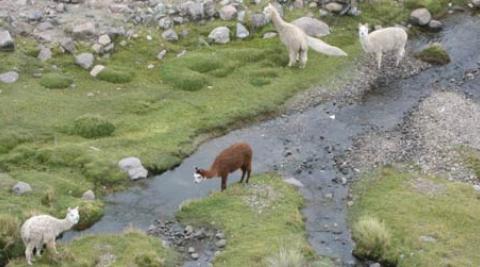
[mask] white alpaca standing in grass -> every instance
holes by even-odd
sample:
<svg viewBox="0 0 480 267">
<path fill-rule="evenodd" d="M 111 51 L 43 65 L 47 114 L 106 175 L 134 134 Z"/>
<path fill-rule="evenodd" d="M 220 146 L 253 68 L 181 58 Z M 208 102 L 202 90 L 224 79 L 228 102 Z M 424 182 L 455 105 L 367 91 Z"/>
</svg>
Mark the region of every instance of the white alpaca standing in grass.
<svg viewBox="0 0 480 267">
<path fill-rule="evenodd" d="M 270 4 L 264 9 L 265 18 L 271 19 L 275 28 L 279 34 L 280 39 L 285 46 L 287 46 L 289 53 L 289 61 L 288 66 L 291 67 L 299 60 L 301 68 L 305 67 L 308 57 L 307 59 L 308 48 L 310 47 L 316 51 L 327 55 L 336 56 L 348 56 L 345 52 L 339 48 L 331 46 L 320 40 L 309 36 L 300 28 L 283 20 L 274 6 Z"/>
<path fill-rule="evenodd" d="M 405 48 L 408 38 L 408 36 L 405 30 L 399 27 L 390 27 L 377 30 L 369 34 L 368 29 L 368 24 L 363 25 L 359 23 L 359 34 L 360 42 L 364 51 L 368 53 L 375 53 L 377 61 L 378 67 L 380 70 L 381 66 L 383 53 L 391 51 L 396 51 L 396 66 L 398 66 L 401 60 L 405 54 Z"/>
<path fill-rule="evenodd" d="M 79 217 L 78 207 L 73 209 L 69 208 L 66 217 L 63 219 L 58 219 L 48 215 L 44 215 L 34 216 L 25 221 L 21 228 L 21 236 L 25 246 L 26 247 L 25 254 L 28 264 L 32 265 L 31 261 L 34 247 L 36 250 L 36 255 L 40 257 L 40 252 L 44 244 L 46 244 L 48 249 L 52 250 L 54 253 L 58 254 L 55 240 L 58 235 L 70 229 L 79 222 L 80 216 Z"/>
</svg>

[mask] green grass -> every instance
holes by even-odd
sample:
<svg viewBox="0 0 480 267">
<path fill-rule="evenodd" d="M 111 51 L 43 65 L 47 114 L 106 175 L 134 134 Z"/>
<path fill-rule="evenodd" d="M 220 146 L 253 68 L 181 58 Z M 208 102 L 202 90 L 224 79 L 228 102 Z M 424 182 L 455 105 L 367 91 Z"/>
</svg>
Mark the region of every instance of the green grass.
<svg viewBox="0 0 480 267">
<path fill-rule="evenodd" d="M 415 56 L 423 61 L 436 65 L 444 65 L 450 63 L 450 58 L 448 54 L 442 46 L 442 45 L 438 43 L 434 43 L 416 54 Z"/>
<path fill-rule="evenodd" d="M 72 132 L 86 138 L 95 138 L 109 136 L 114 132 L 115 126 L 110 122 L 104 118 L 97 115 L 87 114 L 79 117 L 74 121 L 73 126 Z"/>
<path fill-rule="evenodd" d="M 55 255 L 51 253 L 44 253 L 41 258 L 34 263 L 34 266 L 44 267 L 49 266 L 79 267 L 88 266 L 107 266 L 106 262 L 111 262 L 112 266 L 164 267 L 176 266 L 178 258 L 177 255 L 164 247 L 160 239 L 148 236 L 138 231 L 130 230 L 124 233 L 116 235 L 104 235 L 88 236 L 82 237 L 73 241 L 67 245 L 61 244 L 57 244 L 57 248 L 61 254 Z M 27 266 L 25 259 L 21 258 L 13 261 L 9 263 L 8 267 L 16 267 Z"/>
<path fill-rule="evenodd" d="M 62 74 L 58 73 L 48 73 L 43 75 L 40 81 L 40 84 L 45 87 L 51 89 L 64 89 L 68 87 L 73 83 L 72 79 Z"/>
<path fill-rule="evenodd" d="M 477 249 L 480 245 L 480 238 L 477 233 L 480 229 L 480 208 L 479 193 L 474 191 L 471 185 L 455 182 L 449 182 L 443 179 L 422 176 L 415 173 L 403 173 L 391 168 L 383 168 L 359 181 L 353 188 L 355 203 L 350 211 L 350 220 L 354 225 L 361 217 L 370 216 L 382 221 L 391 234 L 390 249 L 385 252 L 391 255 L 397 255 L 398 266 L 480 266 L 480 256 Z M 420 236 L 432 237 L 436 240 L 432 242 L 421 241 Z"/>
<path fill-rule="evenodd" d="M 121 70 L 112 68 L 104 68 L 97 76 L 98 80 L 106 81 L 111 83 L 120 84 L 131 82 L 134 77 L 134 73 L 130 71 Z"/>
<path fill-rule="evenodd" d="M 237 184 L 229 186 L 225 192 L 217 192 L 205 199 L 188 203 L 177 213 L 177 217 L 182 223 L 196 225 L 208 225 L 223 230 L 226 236 L 227 246 L 213 262 L 214 266 L 227 266 L 231 267 L 242 266 L 268 266 L 268 257 L 275 257 L 285 247 L 298 249 L 292 253 L 295 257 L 310 261 L 314 260 L 304 232 L 304 225 L 300 211 L 303 204 L 303 197 L 295 188 L 283 182 L 279 176 L 266 174 L 251 178 L 251 182 L 254 187 Z M 251 204 L 254 200 L 263 204 L 256 206 Z"/>
</svg>

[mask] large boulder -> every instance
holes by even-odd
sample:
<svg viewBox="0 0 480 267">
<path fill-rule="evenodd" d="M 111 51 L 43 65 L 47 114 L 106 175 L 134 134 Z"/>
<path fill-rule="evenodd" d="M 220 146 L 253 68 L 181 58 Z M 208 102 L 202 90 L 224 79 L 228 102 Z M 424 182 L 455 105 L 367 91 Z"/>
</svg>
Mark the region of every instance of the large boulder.
<svg viewBox="0 0 480 267">
<path fill-rule="evenodd" d="M 21 182 L 17 182 L 12 188 L 12 192 L 18 195 L 23 195 L 23 194 L 31 192 L 32 190 L 31 186 L 27 183 L 23 182 L 19 181 Z"/>
<path fill-rule="evenodd" d="M 13 83 L 17 81 L 19 77 L 19 74 L 17 72 L 13 71 L 8 71 L 10 72 L 1 73 L 0 76 L 0 82 L 9 84 Z"/>
<path fill-rule="evenodd" d="M 334 13 L 340 13 L 343 9 L 344 8 L 342 4 L 335 2 L 331 2 L 327 4 L 323 7 L 328 11 Z"/>
<path fill-rule="evenodd" d="M 208 38 L 216 43 L 223 44 L 225 44 L 229 42 L 230 40 L 230 31 L 228 27 L 222 26 L 220 27 L 218 27 L 211 31 L 208 37 Z"/>
<path fill-rule="evenodd" d="M 15 48 L 14 41 L 9 32 L 0 30 L 0 51 L 14 51 Z"/>
<path fill-rule="evenodd" d="M 264 14 L 262 13 L 256 13 L 252 15 L 250 19 L 251 26 L 254 28 L 259 28 L 265 26 L 268 22 Z"/>
<path fill-rule="evenodd" d="M 213 17 L 215 14 L 215 2 L 212 0 L 206 0 L 205 2 L 204 0 L 203 7 L 204 15 L 207 17 Z"/>
<path fill-rule="evenodd" d="M 326 35 L 330 34 L 330 30 L 328 25 L 324 22 L 310 17 L 302 17 L 300 18 L 295 20 L 291 23 L 293 24 L 300 28 L 306 33 L 311 36 L 318 37 L 326 36 Z"/>
<path fill-rule="evenodd" d="M 50 48 L 49 47 L 41 46 L 40 51 L 37 57 L 40 61 L 44 62 L 48 60 L 52 57 L 52 52 Z"/>
<path fill-rule="evenodd" d="M 66 51 L 72 54 L 75 53 L 76 49 L 74 40 L 73 39 L 69 37 L 64 37 L 60 42 L 60 46 Z"/>
<path fill-rule="evenodd" d="M 84 39 L 89 38 L 95 36 L 96 32 L 96 28 L 95 23 L 88 21 L 90 22 L 86 22 L 78 24 L 74 26 L 72 32 L 75 37 L 78 38 Z"/>
<path fill-rule="evenodd" d="M 147 178 L 148 172 L 143 166 L 139 158 L 133 157 L 128 157 L 119 161 L 118 165 L 119 165 L 120 169 L 128 173 L 129 177 L 131 180 L 135 180 L 143 178 Z"/>
<path fill-rule="evenodd" d="M 245 26 L 240 23 L 237 23 L 236 26 L 236 37 L 240 39 L 243 39 L 248 37 L 249 36 L 249 32 L 246 28 Z"/>
<path fill-rule="evenodd" d="M 421 26 L 425 26 L 428 25 L 432 18 L 432 16 L 428 9 L 424 8 L 420 8 L 413 10 L 410 15 L 410 22 L 415 25 Z"/>
<path fill-rule="evenodd" d="M 173 42 L 178 41 L 179 38 L 178 35 L 175 30 L 172 29 L 168 29 L 162 33 L 162 38 L 163 38 L 168 41 Z"/>
<path fill-rule="evenodd" d="M 201 19 L 204 15 L 204 5 L 200 2 L 187 1 L 181 6 L 182 12 L 191 18 L 191 19 L 196 20 Z"/>
<path fill-rule="evenodd" d="M 231 4 L 229 5 L 227 5 L 221 8 L 219 12 L 220 18 L 223 20 L 231 20 L 235 18 L 237 14 L 237 10 L 235 6 Z"/>
<path fill-rule="evenodd" d="M 91 53 L 89 53 L 85 52 L 87 53 L 82 53 L 76 56 L 75 57 L 75 63 L 83 68 L 87 70 L 91 68 L 94 62 L 94 55 Z"/>
</svg>

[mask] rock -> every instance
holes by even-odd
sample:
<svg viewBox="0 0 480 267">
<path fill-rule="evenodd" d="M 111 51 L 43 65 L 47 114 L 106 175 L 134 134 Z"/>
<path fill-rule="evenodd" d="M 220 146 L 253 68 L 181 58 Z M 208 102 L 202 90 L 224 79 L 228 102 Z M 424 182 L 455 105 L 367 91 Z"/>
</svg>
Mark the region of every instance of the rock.
<svg viewBox="0 0 480 267">
<path fill-rule="evenodd" d="M 381 267 L 380 263 L 371 263 L 373 264 L 369 264 L 369 267 Z"/>
<path fill-rule="evenodd" d="M 122 26 L 118 26 L 120 27 L 110 27 L 105 31 L 108 36 L 113 38 L 118 37 L 124 36 L 126 35 L 126 31 L 124 27 Z"/>
<path fill-rule="evenodd" d="M 189 252 L 187 253 L 194 253 L 195 252 L 195 248 L 193 247 L 189 247 L 187 251 Z"/>
<path fill-rule="evenodd" d="M 240 10 L 242 11 L 238 11 L 237 16 L 237 21 L 242 22 L 244 22 L 245 17 L 246 13 L 244 10 Z"/>
<path fill-rule="evenodd" d="M 0 30 L 0 51 L 14 51 L 15 48 L 14 41 L 9 32 Z"/>
<path fill-rule="evenodd" d="M 309 8 L 314 9 L 318 7 L 318 6 L 316 2 L 310 2 L 308 5 Z"/>
<path fill-rule="evenodd" d="M 96 34 L 96 28 L 94 23 L 92 22 L 85 22 L 74 26 L 72 32 L 75 37 L 78 38 L 84 39 L 92 37 Z"/>
<path fill-rule="evenodd" d="M 265 34 L 264 32 L 263 39 L 268 39 L 273 38 L 277 36 L 277 33 L 275 32 L 266 32 Z"/>
<path fill-rule="evenodd" d="M 87 190 L 89 191 L 84 192 L 82 196 L 82 200 L 90 201 L 94 201 L 95 199 L 95 195 L 93 191 L 91 190 Z"/>
<path fill-rule="evenodd" d="M 304 3 L 303 0 L 295 0 L 293 3 L 293 7 L 299 9 L 299 8 L 303 8 L 304 7 Z"/>
<path fill-rule="evenodd" d="M 73 39 L 69 37 L 64 37 L 60 42 L 60 46 L 66 51 L 72 54 L 75 53 L 76 49 L 74 40 Z"/>
<path fill-rule="evenodd" d="M 216 247 L 220 248 L 224 248 L 226 245 L 226 241 L 225 239 L 221 239 L 215 242 Z"/>
<path fill-rule="evenodd" d="M 0 82 L 6 83 L 9 84 L 13 83 L 17 81 L 19 77 L 19 74 L 17 72 L 13 71 L 7 71 L 9 72 L 1 73 L 0 76 Z"/>
<path fill-rule="evenodd" d="M 168 29 L 172 27 L 173 26 L 173 22 L 171 18 L 167 17 L 163 17 L 165 18 L 161 18 L 158 23 L 159 27 L 165 30 L 166 29 Z"/>
<path fill-rule="evenodd" d="M 319 16 L 322 17 L 329 15 L 329 12 L 323 9 L 319 9 Z"/>
<path fill-rule="evenodd" d="M 178 58 L 181 57 L 185 55 L 186 55 L 187 51 L 188 50 L 183 50 L 175 56 Z"/>
<path fill-rule="evenodd" d="M 164 38 L 166 40 L 171 42 L 178 41 L 179 38 L 176 32 L 172 29 L 168 29 L 162 33 L 162 38 Z"/>
<path fill-rule="evenodd" d="M 105 46 L 111 43 L 111 40 L 109 36 L 110 35 L 104 34 L 102 35 L 98 38 L 98 43 L 103 46 Z"/>
<path fill-rule="evenodd" d="M 472 0 L 473 7 L 474 6 L 478 8 L 480 8 L 480 0 Z"/>
<path fill-rule="evenodd" d="M 424 49 L 420 52 L 415 54 L 415 57 L 423 61 L 436 65 L 444 65 L 450 63 L 450 58 L 448 54 L 445 50 L 440 43 L 434 43 Z"/>
<path fill-rule="evenodd" d="M 105 69 L 105 66 L 101 65 L 96 65 L 96 67 L 95 65 L 91 71 L 90 70 L 90 74 L 92 77 L 96 77 L 99 73 Z M 93 92 L 92 95 L 93 97 Z"/>
<path fill-rule="evenodd" d="M 18 195 L 23 195 L 23 194 L 31 192 L 32 190 L 31 186 L 27 183 L 23 182 L 18 182 L 13 186 L 12 191 L 13 192 Z"/>
<path fill-rule="evenodd" d="M 94 52 L 98 54 L 102 52 L 102 46 L 100 44 L 96 43 L 91 46 L 93 47 L 91 47 Z"/>
<path fill-rule="evenodd" d="M 157 58 L 158 60 L 162 60 L 165 56 L 167 52 L 168 51 L 164 49 L 163 51 L 162 49 L 162 51 L 158 53 Z"/>
<path fill-rule="evenodd" d="M 237 23 L 236 26 L 236 37 L 240 39 L 243 39 L 249 36 L 249 32 L 246 28 L 245 26 L 240 23 Z"/>
<path fill-rule="evenodd" d="M 474 190 L 478 192 L 480 192 L 480 185 L 473 185 Z"/>
<path fill-rule="evenodd" d="M 123 4 L 112 4 L 107 8 L 113 13 L 130 13 L 132 10 L 127 6 L 129 5 Z"/>
<path fill-rule="evenodd" d="M 199 256 L 199 254 L 197 253 L 193 253 L 190 255 L 193 260 L 198 260 Z"/>
<path fill-rule="evenodd" d="M 30 21 L 41 21 L 44 15 L 42 11 L 38 10 L 32 10 L 32 11 L 28 13 L 27 18 Z"/>
<path fill-rule="evenodd" d="M 114 43 L 110 43 L 110 44 L 104 47 L 103 46 L 102 52 L 103 54 L 108 53 L 113 51 L 114 47 Z"/>
<path fill-rule="evenodd" d="M 442 22 L 438 21 L 439 20 L 434 20 L 432 19 L 428 24 L 429 29 L 433 31 L 438 32 L 442 30 L 443 26 Z"/>
<path fill-rule="evenodd" d="M 252 27 L 257 28 L 259 28 L 265 26 L 268 22 L 266 19 L 264 14 L 262 13 L 256 13 L 252 15 L 250 19 L 250 24 L 251 22 Z"/>
<path fill-rule="evenodd" d="M 50 48 L 42 46 L 41 45 L 40 51 L 38 55 L 38 59 L 43 62 L 47 61 L 48 60 L 52 57 L 52 53 L 50 49 Z"/>
<path fill-rule="evenodd" d="M 133 157 L 128 157 L 121 160 L 118 162 L 119 168 L 128 173 L 129 177 L 131 180 L 135 180 L 143 178 L 147 178 L 148 172 L 143 166 L 139 158 Z"/>
<path fill-rule="evenodd" d="M 193 232 L 193 227 L 189 225 L 187 225 L 184 230 L 184 233 L 188 235 L 192 234 Z"/>
<path fill-rule="evenodd" d="M 214 16 L 215 14 L 215 4 L 213 0 L 205 0 L 203 4 L 204 15 L 209 18 Z"/>
<path fill-rule="evenodd" d="M 413 10 L 410 15 L 410 22 L 415 25 L 421 26 L 425 26 L 428 25 L 428 24 L 432 18 L 431 14 L 428 9 L 424 8 L 419 8 L 414 10 Z"/>
<path fill-rule="evenodd" d="M 204 12 L 204 8 L 203 4 L 199 1 L 199 2 L 188 1 L 182 5 L 182 8 L 183 12 L 187 14 L 191 19 L 196 20 L 201 19 L 203 16 Z"/>
<path fill-rule="evenodd" d="M 65 10 L 65 4 L 63 3 L 58 3 L 60 4 L 56 5 L 55 10 L 60 13 L 63 13 Z"/>
<path fill-rule="evenodd" d="M 328 11 L 334 13 L 340 13 L 343 9 L 343 5 L 339 3 L 335 2 L 331 2 L 327 4 L 323 7 Z"/>
<path fill-rule="evenodd" d="M 75 57 L 75 63 L 83 68 L 87 70 L 91 68 L 94 62 L 94 55 L 91 53 L 82 53 L 76 56 Z"/>
<path fill-rule="evenodd" d="M 231 5 L 227 5 L 221 8 L 219 12 L 220 18 L 223 20 L 231 20 L 235 18 L 237 14 L 237 10 L 234 5 L 230 4 Z"/>
<path fill-rule="evenodd" d="M 301 188 L 299 187 L 304 187 L 303 183 L 302 183 L 298 180 L 295 178 L 291 177 L 283 180 L 285 183 Z"/>
<path fill-rule="evenodd" d="M 229 42 L 230 40 L 230 31 L 227 27 L 223 26 L 219 27 L 218 27 L 211 31 L 209 35 L 208 36 L 209 39 L 214 41 L 216 43 L 221 44 L 225 44 Z"/>
<path fill-rule="evenodd" d="M 419 237 L 419 239 L 421 242 L 425 242 L 430 243 L 436 242 L 436 239 L 434 237 L 430 236 L 423 236 L 423 235 Z"/>
<path fill-rule="evenodd" d="M 330 34 L 330 30 L 328 25 L 324 22 L 310 17 L 302 17 L 300 18 L 295 20 L 291 22 L 293 24 L 302 29 L 308 35 L 316 37 L 322 37 L 327 35 Z"/>
<path fill-rule="evenodd" d="M 54 27 L 50 22 L 46 21 L 46 22 L 39 23 L 35 29 L 37 31 L 46 31 L 54 28 Z"/>
</svg>

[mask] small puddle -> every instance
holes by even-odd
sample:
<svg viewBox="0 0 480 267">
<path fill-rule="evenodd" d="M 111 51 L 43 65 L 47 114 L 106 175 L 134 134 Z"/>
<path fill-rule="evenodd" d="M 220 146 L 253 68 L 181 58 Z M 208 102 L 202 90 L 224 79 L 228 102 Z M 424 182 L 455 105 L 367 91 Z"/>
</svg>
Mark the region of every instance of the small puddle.
<svg viewBox="0 0 480 267">
<path fill-rule="evenodd" d="M 224 136 L 212 140 L 200 146 L 198 150 L 174 170 L 168 171 L 126 191 L 110 195 L 106 199 L 107 203 L 104 218 L 91 228 L 79 234 L 118 232 L 130 225 L 147 230 L 157 219 L 165 220 L 172 219 L 179 206 L 184 200 L 201 198 L 207 196 L 209 192 L 220 190 L 220 183 L 219 179 L 194 185 L 192 175 L 195 166 L 208 166 L 219 151 L 233 143 L 242 140 L 251 144 L 254 149 L 254 173 L 276 171 L 287 177 L 294 177 L 302 182 L 305 186 L 301 191 L 307 201 L 303 213 L 305 217 L 309 241 L 318 254 L 334 258 L 344 265 L 354 265 L 355 259 L 351 253 L 353 245 L 346 220 L 348 196 L 348 183 L 354 174 L 350 168 L 343 168 L 341 158 L 352 145 L 352 139 L 371 130 L 389 130 L 400 124 L 405 115 L 436 88 L 452 83 L 452 79 L 461 80 L 466 69 L 477 68 L 480 60 L 480 18 L 459 15 L 447 18 L 443 32 L 429 38 L 441 42 L 452 57 L 452 63 L 446 66 L 432 68 L 406 79 L 389 82 L 387 87 L 377 86 L 360 101 L 351 105 L 331 102 L 311 108 L 304 112 L 281 117 L 243 129 L 234 131 Z M 212 256 L 202 255 L 198 262 L 186 262 L 184 266 L 206 266 Z M 465 85 L 471 94 L 480 94 L 478 83 L 475 85 Z M 430 39 L 423 37 L 411 44 L 414 47 L 424 45 Z M 229 183 L 239 181 L 239 173 L 229 176 Z M 72 234 L 68 233 L 65 238 L 71 238 Z M 250 182 L 255 183 L 255 177 Z"/>
</svg>

